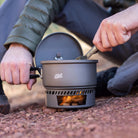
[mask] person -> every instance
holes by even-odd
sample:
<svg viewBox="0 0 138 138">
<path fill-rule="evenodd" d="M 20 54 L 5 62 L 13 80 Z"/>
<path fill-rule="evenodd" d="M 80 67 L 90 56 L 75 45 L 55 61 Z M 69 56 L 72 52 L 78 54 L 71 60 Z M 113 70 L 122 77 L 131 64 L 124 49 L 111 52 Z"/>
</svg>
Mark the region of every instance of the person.
<svg viewBox="0 0 138 138">
<path fill-rule="evenodd" d="M 93 42 L 100 51 L 104 52 L 108 51 L 112 51 L 114 47 L 123 44 L 126 46 L 124 49 L 125 51 L 123 52 L 127 52 L 125 49 L 127 46 L 130 41 L 130 45 L 131 44 L 128 50 L 130 50 L 129 51 L 133 49 L 134 51 L 133 50 L 134 53 L 129 55 L 128 57 L 124 62 L 117 70 L 117 71 L 111 79 L 109 79 L 107 86 L 108 90 L 116 95 L 118 95 L 122 96 L 128 94 L 131 90 L 133 86 L 138 84 L 138 63 L 137 65 L 138 59 L 138 47 L 137 49 L 138 44 L 137 37 L 138 39 L 137 34 L 132 37 L 134 43 L 135 41 L 134 45 L 131 41 L 131 40 L 127 43 L 126 43 L 132 36 L 134 34 L 138 31 L 138 18 L 136 15 L 136 14 L 138 11 L 138 4 L 135 5 L 123 11 L 109 17 L 103 20 L 100 25 L 97 31 L 93 40 Z M 118 54 L 117 52 L 117 56 L 121 56 Z"/>
<path fill-rule="evenodd" d="M 96 38 L 95 34 L 102 20 L 110 16 L 110 14 L 103 8 L 91 0 L 55 0 L 54 2 L 51 0 L 42 0 L 44 1 L 36 0 L 29 0 L 26 4 L 24 9 L 9 35 L 4 45 L 8 49 L 4 55 L 1 62 L 0 71 L 1 78 L 2 80 L 12 84 L 27 84 L 28 89 L 32 89 L 31 88 L 35 81 L 34 79 L 29 80 L 30 68 L 33 64 L 32 57 L 38 44 L 41 40 L 43 36 L 45 31 L 49 25 L 52 21 L 67 28 L 89 44 L 93 45 L 92 42 L 93 38 L 94 38 L 94 42 L 98 48 L 98 49 L 102 51 L 103 47 L 97 45 Z M 111 52 L 111 47 L 108 46 L 105 51 L 110 51 L 108 52 L 100 52 L 100 54 L 115 62 L 119 64 L 125 63 L 125 64 L 129 65 L 129 61 L 127 62 L 127 58 L 132 56 L 133 59 L 137 53 L 137 47 L 136 42 L 138 35 L 137 32 L 127 43 L 114 47 Z M 114 91 L 118 91 L 116 90 L 105 90 L 101 89 L 99 93 L 97 88 L 96 96 L 103 95 L 109 95 L 114 92 L 116 95 L 123 95 L 128 92 L 127 87 L 132 88 L 133 83 L 138 79 L 133 75 L 130 81 L 130 85 L 122 89 L 122 84 L 120 89 L 123 93 L 118 94 Z M 116 75 L 118 71 L 123 65 L 119 68 L 114 68 L 110 71 L 99 73 L 97 77 L 101 77 L 102 82 L 104 82 L 102 79 L 106 76 L 106 83 L 107 83 Z M 132 60 L 132 65 L 136 64 L 136 60 Z M 102 88 L 107 87 L 109 89 L 108 84 L 106 84 L 106 87 L 104 85 Z M 133 8 L 137 9 L 137 3 Z M 137 71 L 137 66 L 133 68 Z M 100 87 L 97 85 L 100 88 L 102 86 L 100 81 L 97 82 L 100 82 Z M 128 77 L 128 81 L 130 76 L 129 72 Z M 15 0 L 18 3 L 19 2 Z M 123 73 L 126 74 L 128 73 Z"/>
<path fill-rule="evenodd" d="M 0 10 L 0 60 L 1 62 L 2 58 L 6 51 L 6 48 L 3 46 L 5 41 L 6 41 L 7 37 L 12 29 L 12 28 L 17 20 L 18 20 L 20 14 L 23 9 L 25 4 L 28 1 L 26 0 L 20 0 L 22 1 L 16 0 L 5 0 L 5 2 L 1 5 Z M 1 79 L 0 80 L 0 113 L 6 114 L 9 113 L 10 109 L 10 107 L 7 97 L 4 92 Z M 15 7 L 16 4 L 16 9 Z"/>
</svg>

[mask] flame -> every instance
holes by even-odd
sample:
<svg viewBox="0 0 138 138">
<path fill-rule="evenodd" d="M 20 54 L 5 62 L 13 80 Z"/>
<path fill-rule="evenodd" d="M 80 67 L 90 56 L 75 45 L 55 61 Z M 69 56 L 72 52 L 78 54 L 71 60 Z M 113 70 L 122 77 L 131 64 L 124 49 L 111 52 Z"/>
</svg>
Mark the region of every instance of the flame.
<svg viewBox="0 0 138 138">
<path fill-rule="evenodd" d="M 85 97 L 87 96 L 83 95 L 74 95 L 72 96 L 59 96 L 61 97 L 57 100 L 61 101 L 59 103 L 60 106 L 68 106 L 73 105 L 71 106 L 80 105 L 84 104 L 86 98 Z M 80 93 L 80 92 L 79 91 L 79 93 Z"/>
</svg>

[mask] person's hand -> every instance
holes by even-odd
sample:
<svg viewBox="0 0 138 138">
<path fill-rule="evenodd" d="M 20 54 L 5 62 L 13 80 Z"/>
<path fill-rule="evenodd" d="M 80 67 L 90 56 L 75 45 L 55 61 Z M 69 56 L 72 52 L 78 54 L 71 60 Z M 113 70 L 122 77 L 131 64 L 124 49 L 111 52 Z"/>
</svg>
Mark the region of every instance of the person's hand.
<svg viewBox="0 0 138 138">
<path fill-rule="evenodd" d="M 137 14 L 138 10 L 138 4 L 135 5 L 127 9 L 112 16 L 103 20 L 98 29 L 93 40 L 93 44 L 102 52 L 108 51 L 112 51 L 112 47 L 114 47 L 120 44 L 122 44 L 126 42 L 131 38 L 132 34 L 136 32 L 138 29 L 138 18 Z"/>
<path fill-rule="evenodd" d="M 0 71 L 0 75 L 2 80 L 8 82 L 6 83 L 15 84 L 27 84 L 27 87 L 30 91 L 32 87 L 32 85 L 37 81 L 34 79 L 29 79 L 30 73 L 30 67 L 31 67 L 33 63 L 33 59 L 31 54 L 29 50 L 24 46 L 20 44 L 14 43 L 15 44 L 11 44 L 9 48 L 5 54 L 1 62 Z"/>
</svg>

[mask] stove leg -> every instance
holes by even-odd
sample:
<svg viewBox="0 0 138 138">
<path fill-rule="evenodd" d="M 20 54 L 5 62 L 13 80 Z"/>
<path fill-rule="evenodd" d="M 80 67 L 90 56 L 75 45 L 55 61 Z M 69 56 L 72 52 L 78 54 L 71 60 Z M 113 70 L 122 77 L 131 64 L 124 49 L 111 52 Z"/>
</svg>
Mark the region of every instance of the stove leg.
<svg viewBox="0 0 138 138">
<path fill-rule="evenodd" d="M 8 101 L 8 99 L 4 92 L 1 79 L 0 80 L 0 113 L 3 114 L 8 114 L 10 110 L 10 105 Z"/>
</svg>

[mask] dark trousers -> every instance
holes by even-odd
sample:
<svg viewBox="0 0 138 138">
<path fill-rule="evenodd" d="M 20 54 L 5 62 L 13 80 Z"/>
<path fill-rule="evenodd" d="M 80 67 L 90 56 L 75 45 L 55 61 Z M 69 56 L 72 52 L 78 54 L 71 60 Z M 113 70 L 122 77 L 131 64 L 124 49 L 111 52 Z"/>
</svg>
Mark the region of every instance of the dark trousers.
<svg viewBox="0 0 138 138">
<path fill-rule="evenodd" d="M 54 22 L 61 25 L 65 27 L 77 35 L 83 40 L 89 44 L 93 46 L 92 41 L 94 36 L 102 20 L 110 15 L 107 11 L 95 3 L 91 0 L 68 0 L 68 2 L 64 8 L 62 12 L 59 13 L 55 18 Z M 120 45 L 114 48 L 112 52 L 100 53 L 101 55 L 118 64 L 121 65 L 118 69 L 116 75 L 109 81 L 108 86 L 109 91 L 110 91 L 118 95 L 124 94 L 128 93 L 131 89 L 133 85 L 133 84 L 138 78 L 138 63 L 137 65 L 138 57 L 138 33 L 136 33 L 128 42 L 122 45 Z M 27 0 L 6 0 L 4 4 L 0 7 L 0 58 L 1 60 L 5 52 L 5 49 L 3 45 L 7 37 L 13 26 L 17 20 Z"/>
</svg>

